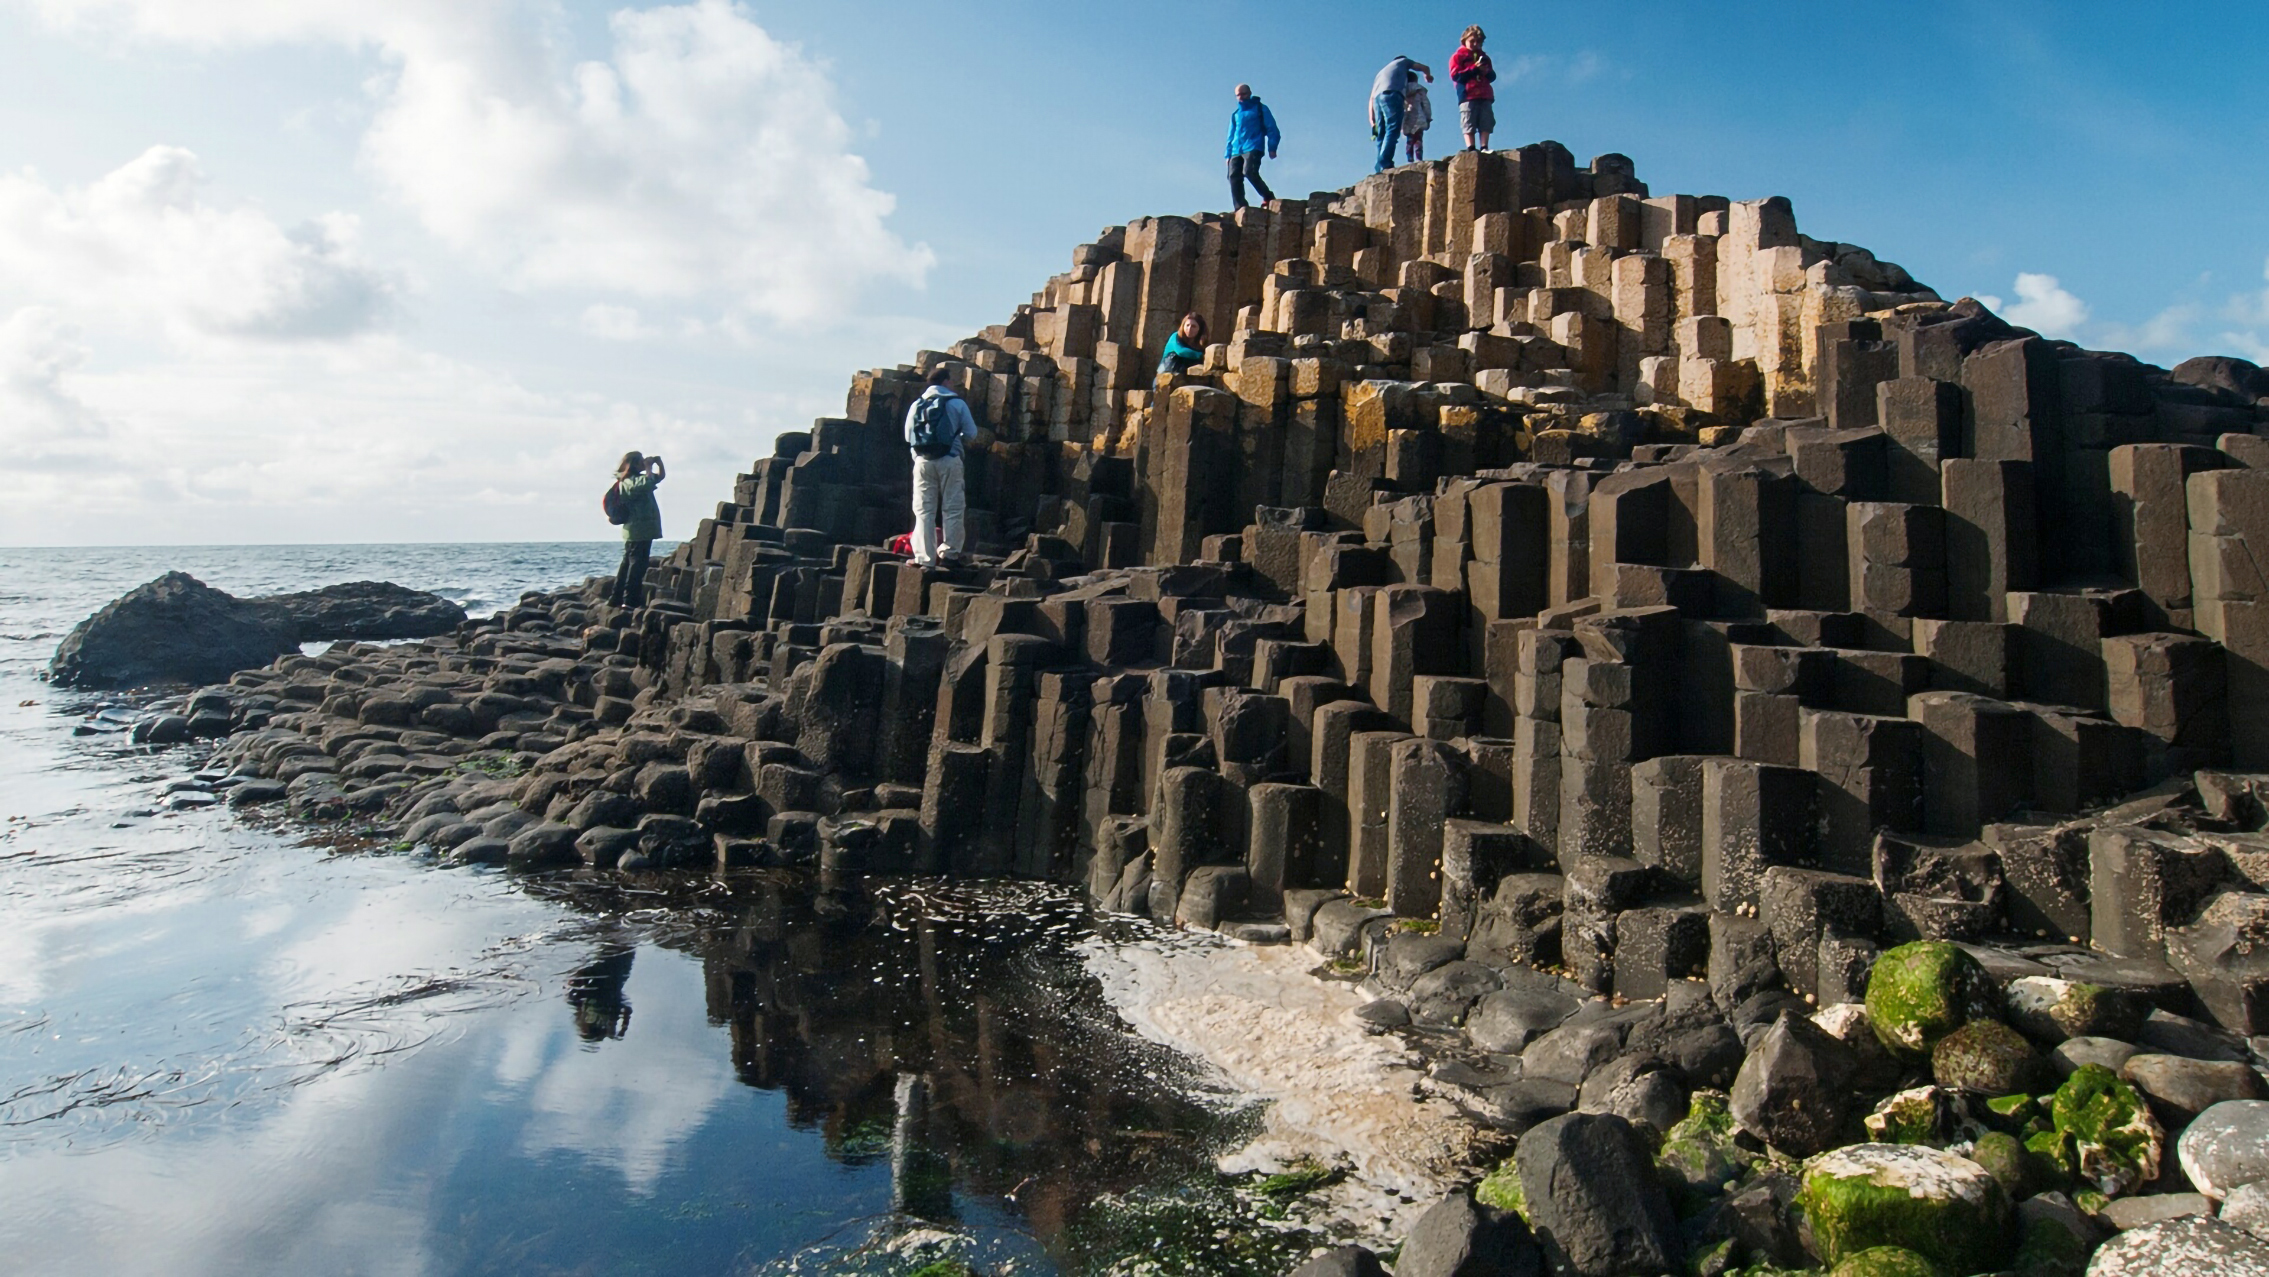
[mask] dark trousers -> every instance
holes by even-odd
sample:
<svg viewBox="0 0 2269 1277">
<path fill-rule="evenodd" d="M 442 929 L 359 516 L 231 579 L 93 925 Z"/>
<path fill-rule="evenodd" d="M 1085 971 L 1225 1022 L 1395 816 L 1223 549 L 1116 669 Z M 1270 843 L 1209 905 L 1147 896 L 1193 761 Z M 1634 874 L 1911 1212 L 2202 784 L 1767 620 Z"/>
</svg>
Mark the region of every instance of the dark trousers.
<svg viewBox="0 0 2269 1277">
<path fill-rule="evenodd" d="M 1249 180 L 1261 203 L 1273 200 L 1273 193 L 1260 176 L 1263 152 L 1255 151 L 1229 157 L 1227 163 L 1233 208 L 1241 209 L 1248 206 L 1243 184 Z"/>
<path fill-rule="evenodd" d="M 630 539 L 625 542 L 623 555 L 609 599 L 610 605 L 634 608 L 643 607 L 645 600 L 644 579 L 650 563 L 652 541 L 648 539 Z"/>
</svg>

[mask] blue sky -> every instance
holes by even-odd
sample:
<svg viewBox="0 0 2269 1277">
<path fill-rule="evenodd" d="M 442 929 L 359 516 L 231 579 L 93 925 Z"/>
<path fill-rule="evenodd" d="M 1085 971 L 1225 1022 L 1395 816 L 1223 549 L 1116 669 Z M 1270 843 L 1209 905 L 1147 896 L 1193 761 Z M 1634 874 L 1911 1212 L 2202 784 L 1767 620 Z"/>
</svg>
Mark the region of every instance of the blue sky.
<svg viewBox="0 0 2269 1277">
<path fill-rule="evenodd" d="M 1221 135 L 1232 85 L 1251 81 L 1287 134 L 1269 181 L 1286 194 L 1342 187 L 1367 170 L 1362 94 L 1378 64 L 1397 51 L 1440 65 L 1468 20 L 1486 25 L 1500 70 L 1500 142 L 1557 138 L 1577 154 L 1628 153 L 1655 191 L 1791 197 L 1807 234 L 1865 245 L 1950 296 L 1980 294 L 2045 331 L 2169 364 L 2199 352 L 2269 357 L 2269 90 L 2259 72 L 2269 14 L 2260 4 L 1942 3 L 1896 9 L 1768 3 L 1078 5 L 902 3 L 633 5 L 556 0 L 0 0 L 0 448 L 0 542 L 26 543 L 599 538 L 595 494 L 612 455 L 639 445 L 679 462 L 664 504 L 681 531 L 777 433 L 837 408 L 850 374 L 999 321 L 1100 228 L 1140 215 L 1221 207 Z"/>
</svg>

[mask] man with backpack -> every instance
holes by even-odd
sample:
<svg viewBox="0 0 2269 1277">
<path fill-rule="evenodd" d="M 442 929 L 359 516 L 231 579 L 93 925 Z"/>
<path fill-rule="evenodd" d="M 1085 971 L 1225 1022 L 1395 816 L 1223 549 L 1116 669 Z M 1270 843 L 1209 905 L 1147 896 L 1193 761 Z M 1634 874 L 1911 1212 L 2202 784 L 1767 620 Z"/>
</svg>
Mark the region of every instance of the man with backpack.
<svg viewBox="0 0 2269 1277">
<path fill-rule="evenodd" d="M 635 609 L 645 605 L 644 579 L 650 563 L 652 542 L 663 535 L 654 487 L 667 476 L 662 458 L 632 451 L 625 454 L 618 465 L 614 482 L 601 502 L 607 519 L 623 528 L 624 552 L 609 598 L 610 605 Z"/>
<path fill-rule="evenodd" d="M 915 527 L 912 541 L 913 561 L 921 566 L 957 562 L 964 552 L 965 487 L 963 450 L 965 442 L 976 438 L 977 427 L 968 404 L 951 387 L 952 366 L 941 364 L 929 374 L 927 388 L 907 410 L 903 434 L 912 454 Z"/>
</svg>

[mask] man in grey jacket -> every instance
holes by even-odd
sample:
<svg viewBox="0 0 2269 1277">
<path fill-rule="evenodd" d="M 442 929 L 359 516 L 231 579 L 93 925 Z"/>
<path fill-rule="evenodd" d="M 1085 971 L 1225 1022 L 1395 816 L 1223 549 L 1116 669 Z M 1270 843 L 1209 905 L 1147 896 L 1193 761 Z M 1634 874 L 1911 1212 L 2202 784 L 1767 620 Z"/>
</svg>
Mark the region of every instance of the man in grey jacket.
<svg viewBox="0 0 2269 1277">
<path fill-rule="evenodd" d="M 964 536 L 965 508 L 964 445 L 979 433 L 969 406 L 950 386 L 952 366 L 942 364 L 931 372 L 925 392 L 907 409 L 903 434 L 912 454 L 915 527 L 912 536 L 913 561 L 923 566 L 957 562 L 965 551 Z"/>
</svg>

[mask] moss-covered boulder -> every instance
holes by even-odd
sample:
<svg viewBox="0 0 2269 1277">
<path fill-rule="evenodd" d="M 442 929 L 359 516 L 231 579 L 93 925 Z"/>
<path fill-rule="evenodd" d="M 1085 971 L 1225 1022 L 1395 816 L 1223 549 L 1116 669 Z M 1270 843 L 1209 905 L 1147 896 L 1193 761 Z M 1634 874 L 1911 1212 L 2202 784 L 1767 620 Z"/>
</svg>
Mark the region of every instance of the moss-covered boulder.
<svg viewBox="0 0 2269 1277">
<path fill-rule="evenodd" d="M 1996 1000 L 1993 982 L 1977 960 L 1954 944 L 1938 941 L 1919 941 L 1896 947 L 1881 955 L 1870 975 L 1865 1000 L 1869 1021 L 1882 1042 L 1894 1051 L 1910 1056 L 1927 1055 L 1940 1040 L 1969 1021 L 1992 1014 Z"/>
<path fill-rule="evenodd" d="M 2049 1079 L 2049 1065 L 2030 1042 L 2015 1030 L 1991 1019 L 1974 1019 L 1940 1038 L 1932 1052 L 1932 1076 L 1942 1086 L 1993 1096 L 2027 1093 L 2042 1087 Z"/>
<path fill-rule="evenodd" d="M 1910 1144 L 1939 1146 L 1954 1140 L 1960 1127 L 1961 1112 L 1958 1097 L 1936 1084 L 1902 1090 L 1886 1098 L 1862 1121 L 1871 1138 L 1877 1143 Z"/>
<path fill-rule="evenodd" d="M 2106 1195 L 2116 1196 L 2156 1178 L 2164 1150 L 2164 1132 L 2137 1091 L 2106 1068 L 2090 1063 L 2073 1072 L 2051 1097 L 2049 1107 L 2055 1133 L 2068 1149 L 2074 1172 Z"/>
<path fill-rule="evenodd" d="M 1914 1251 L 1899 1246 L 1879 1246 L 1858 1252 L 1842 1260 L 1831 1270 L 1830 1277 L 1946 1277 L 1944 1270 L 1928 1258 Z"/>
<path fill-rule="evenodd" d="M 2035 1191 L 2032 1157 L 2020 1140 L 2007 1133 L 1995 1131 L 1983 1134 L 1973 1143 L 1969 1156 L 1991 1174 L 2011 1200 L 2020 1200 Z"/>
<path fill-rule="evenodd" d="M 1975 1161 L 1941 1150 L 1915 1145 L 1865 1144 L 1829 1151 L 1808 1164 L 1796 1203 L 1811 1250 L 1825 1262 L 1834 1265 L 1871 1248 L 1893 1246 L 1915 1251 L 1955 1274 L 1994 1271 L 2011 1252 L 2010 1203 L 2000 1184 Z"/>
<path fill-rule="evenodd" d="M 1740 1146 L 1735 1137 L 1736 1125 L 1724 1093 L 1703 1089 L 1692 1094 L 1687 1116 L 1667 1130 L 1657 1154 L 1657 1167 L 1681 1216 L 1688 1215 L 1737 1184 L 1756 1160 L 1756 1155 Z"/>
</svg>

